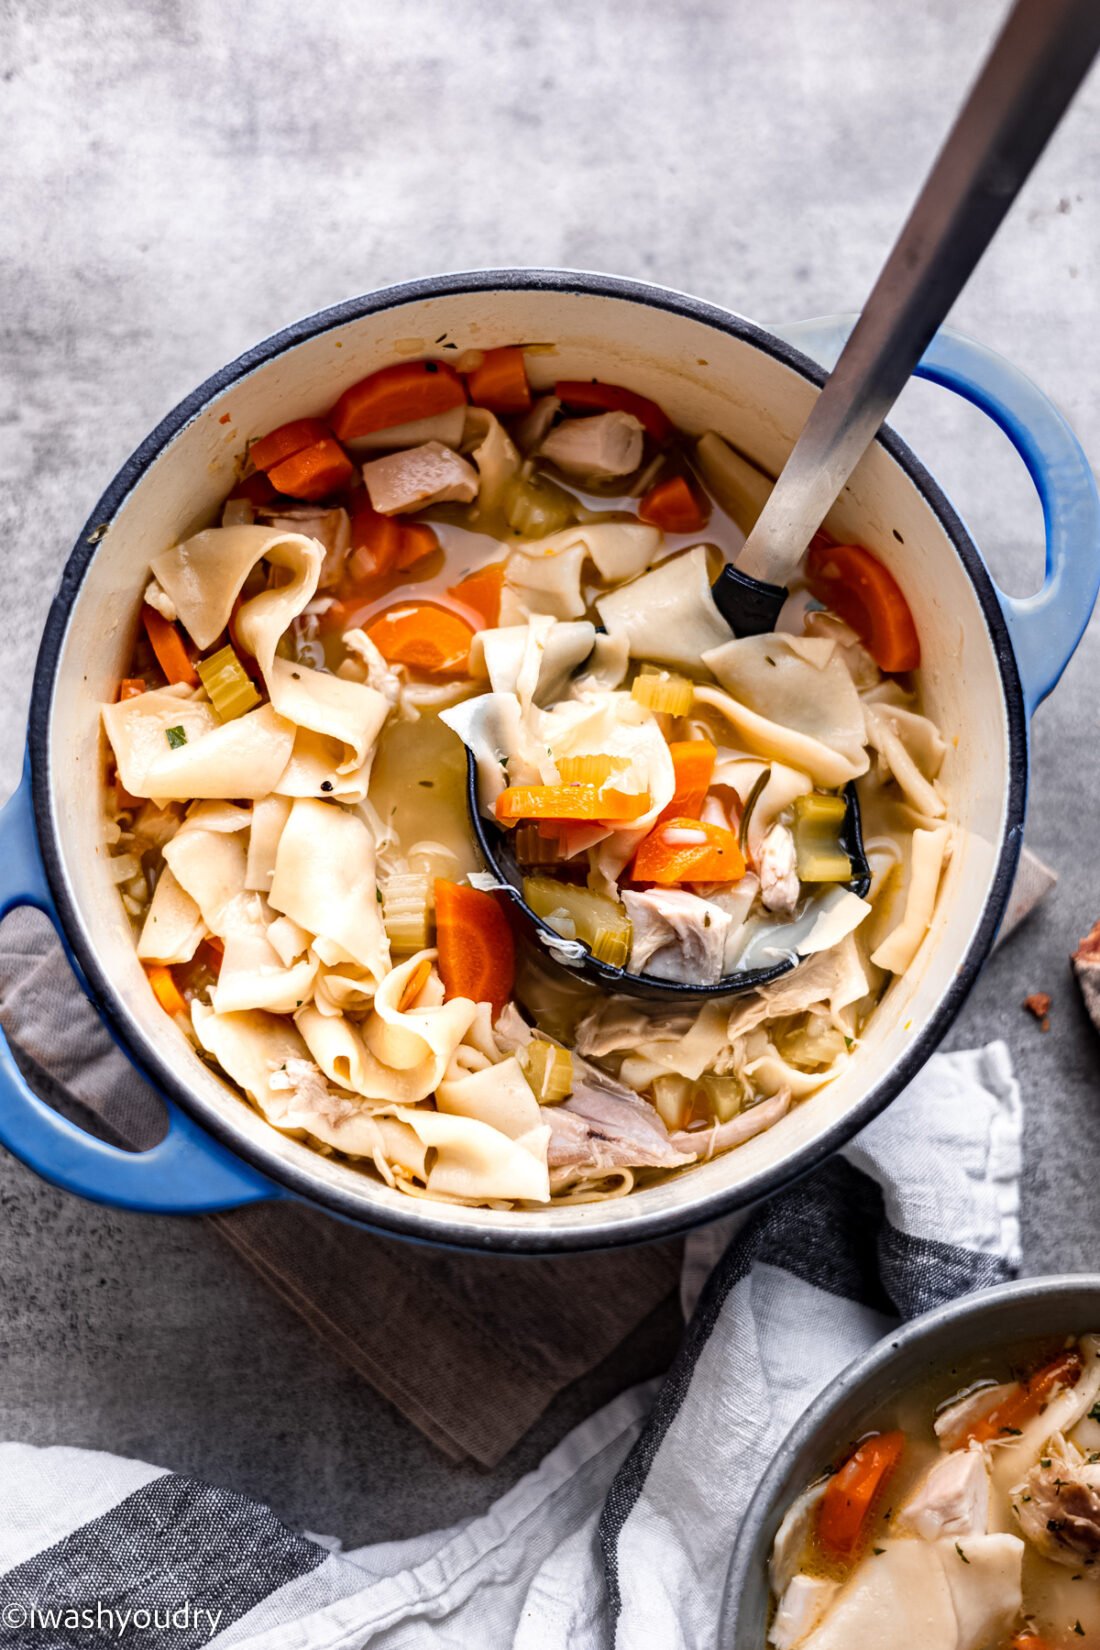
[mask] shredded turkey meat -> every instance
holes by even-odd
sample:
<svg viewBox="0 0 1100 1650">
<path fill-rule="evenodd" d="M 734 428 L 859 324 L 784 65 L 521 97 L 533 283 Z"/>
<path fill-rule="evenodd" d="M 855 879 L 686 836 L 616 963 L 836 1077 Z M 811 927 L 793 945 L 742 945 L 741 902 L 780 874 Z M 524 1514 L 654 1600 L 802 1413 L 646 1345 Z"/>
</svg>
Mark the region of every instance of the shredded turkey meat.
<svg viewBox="0 0 1100 1650">
<path fill-rule="evenodd" d="M 1058 1433 L 1047 1442 L 1042 1455 L 1021 1483 L 1012 1492 L 1013 1511 L 1024 1537 L 1044 1556 L 1064 1566 L 1093 1565 L 1100 1557 L 1100 1462 L 1094 1462 Z"/>
</svg>

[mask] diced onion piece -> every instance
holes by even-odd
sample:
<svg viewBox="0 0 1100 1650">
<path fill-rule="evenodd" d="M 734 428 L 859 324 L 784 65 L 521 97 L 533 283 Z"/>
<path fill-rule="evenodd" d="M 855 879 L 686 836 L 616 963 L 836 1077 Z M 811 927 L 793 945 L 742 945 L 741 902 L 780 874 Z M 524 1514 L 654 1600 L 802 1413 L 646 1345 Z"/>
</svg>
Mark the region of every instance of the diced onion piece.
<svg viewBox="0 0 1100 1650">
<path fill-rule="evenodd" d="M 729 1075 L 723 1076 L 709 1074 L 700 1079 L 698 1086 L 698 1095 L 708 1113 L 720 1122 L 729 1122 L 742 1110 L 746 1095 L 745 1086 L 739 1078 Z"/>
<path fill-rule="evenodd" d="M 689 712 L 694 701 L 694 685 L 690 680 L 655 668 L 643 666 L 641 671 L 632 684 L 631 693 L 635 701 L 655 712 L 681 716 Z"/>
<path fill-rule="evenodd" d="M 430 882 L 427 875 L 420 873 L 394 873 L 381 886 L 383 924 L 392 947 L 398 952 L 414 952 L 425 948 L 429 942 Z"/>
<path fill-rule="evenodd" d="M 656 1077 L 652 1085 L 653 1101 L 655 1108 L 670 1132 L 685 1128 L 690 1116 L 692 1086 L 688 1078 L 670 1073 Z"/>
<path fill-rule="evenodd" d="M 848 882 L 852 876 L 851 860 L 840 842 L 840 834 L 844 826 L 847 810 L 845 799 L 840 796 L 811 793 L 795 798 L 793 831 L 799 880 L 807 882 Z"/>
<path fill-rule="evenodd" d="M 621 905 L 608 897 L 545 875 L 524 878 L 523 897 L 528 907 L 564 938 L 581 940 L 589 946 L 594 957 L 613 966 L 624 966 L 629 955 L 632 936 L 632 925 Z"/>
<path fill-rule="evenodd" d="M 504 496 L 505 518 L 517 536 L 523 539 L 539 539 L 550 535 L 570 525 L 575 517 L 574 502 L 570 495 L 547 479 L 540 477 L 523 478 L 519 476 L 509 484 Z"/>
<path fill-rule="evenodd" d="M 624 758 L 617 758 L 602 753 L 559 758 L 556 763 L 560 780 L 565 784 L 578 783 L 599 786 L 605 783 L 613 773 L 622 771 L 628 764 Z"/>
<path fill-rule="evenodd" d="M 569 1050 L 538 1036 L 532 1038 L 520 1059 L 527 1080 L 540 1104 L 552 1105 L 564 1100 L 573 1090 L 573 1068 L 572 1057 Z"/>
<path fill-rule="evenodd" d="M 237 718 L 261 703 L 261 696 L 241 664 L 233 647 L 228 645 L 216 653 L 197 662 L 196 668 L 216 714 L 223 723 Z"/>
<path fill-rule="evenodd" d="M 108 861 L 109 874 L 112 882 L 116 884 L 125 883 L 139 874 L 141 870 L 140 864 L 133 854 L 126 853 L 111 857 Z"/>
</svg>

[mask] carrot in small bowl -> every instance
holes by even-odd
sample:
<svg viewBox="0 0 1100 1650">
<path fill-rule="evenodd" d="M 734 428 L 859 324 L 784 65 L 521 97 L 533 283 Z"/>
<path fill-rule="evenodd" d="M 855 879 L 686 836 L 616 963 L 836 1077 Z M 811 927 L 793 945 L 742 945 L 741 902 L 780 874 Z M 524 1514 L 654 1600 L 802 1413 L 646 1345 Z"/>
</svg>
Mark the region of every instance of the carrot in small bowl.
<svg viewBox="0 0 1100 1650">
<path fill-rule="evenodd" d="M 675 790 L 673 798 L 659 816 L 658 823 L 679 818 L 699 819 L 711 784 L 717 755 L 716 747 L 707 739 L 669 742 L 669 750 L 672 758 L 675 778 Z"/>
<path fill-rule="evenodd" d="M 682 817 L 660 822 L 639 847 L 631 871 L 633 881 L 669 886 L 685 882 L 721 882 L 738 880 L 745 874 L 745 861 L 736 836 L 726 828 L 701 822 L 698 818 Z"/>
</svg>

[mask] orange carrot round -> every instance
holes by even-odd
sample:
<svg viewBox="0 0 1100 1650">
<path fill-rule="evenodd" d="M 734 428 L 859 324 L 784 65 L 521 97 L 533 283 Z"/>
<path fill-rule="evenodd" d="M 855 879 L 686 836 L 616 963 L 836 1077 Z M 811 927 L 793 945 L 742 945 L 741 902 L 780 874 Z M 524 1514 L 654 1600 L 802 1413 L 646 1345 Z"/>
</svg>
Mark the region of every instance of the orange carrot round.
<svg viewBox="0 0 1100 1650">
<path fill-rule="evenodd" d="M 278 496 L 267 475 L 261 469 L 256 471 L 238 482 L 229 496 L 231 500 L 245 499 L 254 506 L 261 507 L 272 503 L 277 500 Z"/>
<path fill-rule="evenodd" d="M 475 1002 L 490 1002 L 495 1019 L 511 996 L 515 974 L 514 941 L 504 912 L 493 895 L 439 878 L 434 885 L 438 965 L 447 998 L 465 997 Z"/>
<path fill-rule="evenodd" d="M 314 445 L 304 448 L 285 459 L 268 471 L 269 480 L 278 491 L 294 498 L 306 500 L 318 500 L 348 484 L 355 473 L 351 460 L 335 440 L 327 436 Z"/>
<path fill-rule="evenodd" d="M 342 394 L 332 410 L 329 422 L 338 440 L 347 441 L 402 424 L 434 416 L 466 402 L 466 389 L 458 374 L 443 361 L 399 362 L 377 372 L 351 386 Z"/>
<path fill-rule="evenodd" d="M 713 882 L 738 881 L 745 873 L 745 861 L 736 836 L 726 828 L 701 822 L 698 818 L 680 817 L 660 822 L 639 847 L 630 873 L 634 881 L 668 886 L 685 882 Z"/>
<path fill-rule="evenodd" d="M 566 407 L 594 411 L 623 411 L 635 416 L 655 441 L 663 442 L 671 435 L 673 427 L 667 416 L 656 403 L 626 388 L 593 380 L 561 381 L 555 383 L 554 392 Z"/>
<path fill-rule="evenodd" d="M 439 549 L 439 538 L 435 531 L 425 523 L 401 523 L 400 540 L 397 561 L 398 569 L 405 570 L 415 565 L 429 555 Z"/>
<path fill-rule="evenodd" d="M 806 557 L 807 584 L 813 594 L 855 630 L 880 669 L 887 672 L 903 672 L 918 668 L 921 656 L 919 638 L 909 605 L 891 572 L 870 552 L 859 545 L 834 545 L 815 540 Z"/>
<path fill-rule="evenodd" d="M 387 610 L 371 623 L 366 634 L 389 662 L 402 664 L 437 675 L 464 674 L 468 668 L 470 645 L 474 632 L 462 618 L 446 609 L 427 603 L 404 603 Z"/>
<path fill-rule="evenodd" d="M 498 626 L 504 577 L 504 561 L 489 564 L 475 571 L 455 586 L 449 587 L 448 594 L 456 600 L 480 615 L 486 627 Z"/>
<path fill-rule="evenodd" d="M 471 401 L 496 413 L 509 414 L 526 412 L 531 406 L 531 393 L 526 371 L 523 350 L 517 346 L 507 346 L 486 351 L 481 365 L 468 375 L 467 383 Z"/>
<path fill-rule="evenodd" d="M 147 684 L 143 678 L 125 678 L 120 683 L 118 694 L 118 701 L 122 702 L 145 693 Z"/>
<path fill-rule="evenodd" d="M 147 965 L 145 970 L 151 986 L 162 1008 L 170 1015 L 187 1014 L 188 1010 L 187 1003 L 178 988 L 170 968 L 162 965 Z"/>
<path fill-rule="evenodd" d="M 249 449 L 249 456 L 257 471 L 267 471 L 307 448 L 315 445 L 330 437 L 331 431 L 324 421 L 316 418 L 304 418 L 285 423 L 252 443 Z"/>
<path fill-rule="evenodd" d="M 351 513 L 350 528 L 352 551 L 349 567 L 355 578 L 357 586 L 363 582 L 391 573 L 397 565 L 401 546 L 401 525 L 398 521 L 375 510 L 365 491 Z"/>
<path fill-rule="evenodd" d="M 873 1515 L 888 1481 L 901 1459 L 905 1445 L 904 1433 L 898 1431 L 874 1434 L 862 1442 L 844 1465 L 829 1481 L 818 1507 L 817 1534 L 820 1544 L 831 1557 L 844 1561 L 853 1560 L 869 1533 Z"/>
<path fill-rule="evenodd" d="M 639 518 L 670 533 L 690 533 L 702 530 L 708 521 L 710 512 L 683 476 L 674 476 L 656 484 L 641 499 L 638 511 Z"/>
<path fill-rule="evenodd" d="M 495 806 L 497 818 L 501 823 L 510 824 L 522 820 L 547 820 L 628 822 L 645 813 L 651 804 L 648 793 L 626 793 L 584 782 L 549 785 L 529 785 L 508 787 L 498 797 Z"/>
<path fill-rule="evenodd" d="M 170 684 L 181 683 L 194 687 L 198 685 L 198 677 L 188 653 L 178 627 L 147 603 L 143 603 L 142 620 L 158 663 Z"/>
<path fill-rule="evenodd" d="M 669 750 L 672 758 L 675 777 L 675 791 L 672 800 L 659 816 L 658 823 L 679 818 L 698 819 L 710 787 L 717 755 L 716 747 L 707 739 L 669 742 Z"/>
<path fill-rule="evenodd" d="M 1059 1389 L 1075 1385 L 1080 1378 L 1083 1367 L 1080 1354 L 1073 1349 L 1061 1354 L 1017 1385 L 1015 1389 L 989 1410 L 968 1429 L 964 1442 L 976 1441 L 983 1443 L 1012 1436 L 1027 1422 L 1040 1413 Z"/>
</svg>

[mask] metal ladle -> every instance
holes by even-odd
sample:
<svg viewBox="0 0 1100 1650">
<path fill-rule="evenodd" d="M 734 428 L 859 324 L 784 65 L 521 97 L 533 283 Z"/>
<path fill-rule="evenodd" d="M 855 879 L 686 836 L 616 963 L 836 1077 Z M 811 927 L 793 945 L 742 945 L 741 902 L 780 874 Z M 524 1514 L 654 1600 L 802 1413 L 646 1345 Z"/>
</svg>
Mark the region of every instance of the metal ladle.
<svg viewBox="0 0 1100 1650">
<path fill-rule="evenodd" d="M 1007 213 L 1100 49 L 1100 0 L 1017 0 L 957 119 L 736 563 L 725 567 L 712 588 L 716 603 L 737 636 L 774 631 L 793 572 Z M 605 988 L 658 1001 L 733 994 L 771 982 L 798 965 L 793 955 L 770 967 L 730 975 L 711 985 L 682 984 L 610 967 L 587 954 L 568 964 L 574 972 Z M 479 812 L 475 763 L 468 752 L 468 807 L 481 852 L 531 927 L 560 948 L 560 937 L 523 901 L 521 874 L 504 832 Z M 866 893 L 870 878 L 860 834 L 858 808 L 850 785 L 845 830 L 855 892 Z"/>
</svg>

